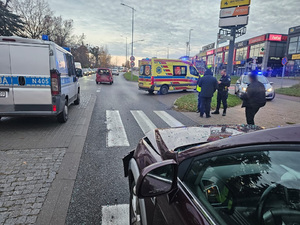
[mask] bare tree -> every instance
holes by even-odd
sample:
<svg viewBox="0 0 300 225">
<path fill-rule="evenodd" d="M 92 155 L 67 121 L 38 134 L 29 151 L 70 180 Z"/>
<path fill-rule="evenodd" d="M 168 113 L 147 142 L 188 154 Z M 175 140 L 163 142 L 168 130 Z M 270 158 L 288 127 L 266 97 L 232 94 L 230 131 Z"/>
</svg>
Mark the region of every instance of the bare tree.
<svg viewBox="0 0 300 225">
<path fill-rule="evenodd" d="M 48 3 L 44 0 L 14 0 L 13 3 L 13 9 L 15 13 L 19 15 L 24 23 L 24 29 L 22 33 L 22 37 L 23 36 L 35 39 L 40 38 L 42 34 L 46 31 L 47 20 L 51 16 L 52 12 L 51 11 Z"/>
<path fill-rule="evenodd" d="M 52 17 L 50 23 L 52 23 L 50 34 L 50 39 L 60 46 L 66 46 L 70 44 L 71 44 L 71 40 L 73 28 L 73 20 L 63 20 L 61 16 L 57 17 Z"/>
<path fill-rule="evenodd" d="M 99 67 L 99 55 L 101 54 L 99 46 L 95 46 L 97 47 L 92 47 L 90 48 L 90 52 L 93 56 L 95 61 L 95 63 L 94 67 Z"/>
<path fill-rule="evenodd" d="M 101 67 L 109 67 L 111 64 L 111 56 L 108 52 L 108 51 L 107 47 L 102 47 L 101 46 L 100 51 L 99 59 Z"/>
</svg>

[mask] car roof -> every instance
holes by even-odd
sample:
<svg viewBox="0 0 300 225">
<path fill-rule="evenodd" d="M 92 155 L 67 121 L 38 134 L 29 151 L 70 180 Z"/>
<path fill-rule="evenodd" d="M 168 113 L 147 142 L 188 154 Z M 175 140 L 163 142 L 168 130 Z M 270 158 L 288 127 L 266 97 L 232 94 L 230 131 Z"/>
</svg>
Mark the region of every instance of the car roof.
<svg viewBox="0 0 300 225">
<path fill-rule="evenodd" d="M 184 160 L 187 158 L 199 155 L 200 154 L 208 153 L 224 149 L 239 147 L 255 145 L 268 144 L 286 144 L 291 143 L 296 144 L 300 144 L 300 125 L 296 125 L 292 126 L 282 127 L 257 131 L 243 134 L 208 143 L 203 145 L 196 146 L 179 153 L 178 158 L 179 162 Z"/>
</svg>

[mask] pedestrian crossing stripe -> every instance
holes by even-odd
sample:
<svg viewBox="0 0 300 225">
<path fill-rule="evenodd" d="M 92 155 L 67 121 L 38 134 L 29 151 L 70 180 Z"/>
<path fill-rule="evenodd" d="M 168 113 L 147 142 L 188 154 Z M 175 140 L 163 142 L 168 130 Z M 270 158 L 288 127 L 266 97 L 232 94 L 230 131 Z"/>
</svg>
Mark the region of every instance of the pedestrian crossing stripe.
<svg viewBox="0 0 300 225">
<path fill-rule="evenodd" d="M 107 144 L 106 142 L 107 147 L 113 147 L 130 146 L 127 136 L 120 114 L 118 110 L 106 110 L 106 121 L 108 133 L 107 134 Z M 145 134 L 157 128 L 156 126 L 142 110 L 130 110 L 131 113 L 138 125 Z M 177 120 L 165 111 L 153 111 L 156 115 L 164 121 L 170 127 L 180 127 L 185 126 L 181 122 Z"/>
<path fill-rule="evenodd" d="M 183 124 L 167 113 L 168 112 L 163 111 L 153 111 L 162 119 L 171 127 L 179 127 L 184 126 Z"/>
<path fill-rule="evenodd" d="M 129 204 L 120 204 L 118 205 L 102 206 L 102 225 L 129 225 Z"/>
<path fill-rule="evenodd" d="M 138 124 L 142 130 L 144 134 L 145 134 L 150 131 L 156 129 L 156 127 L 152 122 L 146 115 L 143 111 L 138 111 L 139 110 L 135 111 L 131 111 L 131 112 Z"/>
</svg>

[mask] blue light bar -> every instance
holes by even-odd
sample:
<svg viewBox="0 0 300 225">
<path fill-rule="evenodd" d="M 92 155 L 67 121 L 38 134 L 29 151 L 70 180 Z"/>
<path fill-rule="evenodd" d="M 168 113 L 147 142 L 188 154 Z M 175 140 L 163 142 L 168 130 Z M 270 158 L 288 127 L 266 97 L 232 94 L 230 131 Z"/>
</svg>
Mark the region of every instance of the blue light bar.
<svg viewBox="0 0 300 225">
<path fill-rule="evenodd" d="M 63 47 L 64 49 L 70 52 L 71 52 L 71 49 L 68 47 Z"/>
<path fill-rule="evenodd" d="M 42 40 L 49 41 L 49 36 L 47 35 L 42 35 Z"/>
</svg>

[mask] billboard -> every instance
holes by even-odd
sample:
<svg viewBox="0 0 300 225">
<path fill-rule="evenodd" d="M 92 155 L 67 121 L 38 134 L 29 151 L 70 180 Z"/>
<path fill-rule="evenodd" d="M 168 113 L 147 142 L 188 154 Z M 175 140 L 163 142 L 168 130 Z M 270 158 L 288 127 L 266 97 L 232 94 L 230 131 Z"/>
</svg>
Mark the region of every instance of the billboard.
<svg viewBox="0 0 300 225">
<path fill-rule="evenodd" d="M 221 9 L 226 8 L 234 7 L 239 6 L 250 5 L 251 1 L 252 0 L 221 0 L 221 5 L 220 7 Z"/>
<path fill-rule="evenodd" d="M 202 51 L 204 51 L 215 48 L 215 43 L 212 43 L 208 45 L 202 47 Z"/>
<path fill-rule="evenodd" d="M 243 26 L 248 24 L 248 16 L 240 16 L 238 17 L 221 18 L 220 17 L 219 23 L 219 27 L 222 28 L 230 27 L 235 26 Z"/>
<path fill-rule="evenodd" d="M 220 18 L 223 18 L 237 16 L 248 15 L 249 13 L 249 6 L 240 6 L 242 7 L 238 7 L 222 9 L 220 11 Z"/>
</svg>

